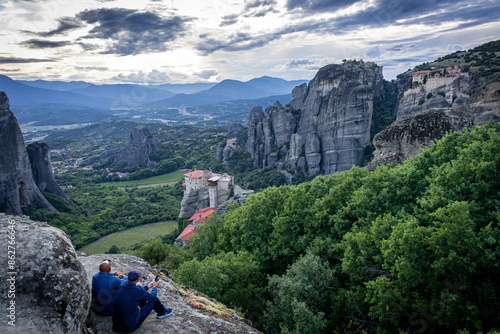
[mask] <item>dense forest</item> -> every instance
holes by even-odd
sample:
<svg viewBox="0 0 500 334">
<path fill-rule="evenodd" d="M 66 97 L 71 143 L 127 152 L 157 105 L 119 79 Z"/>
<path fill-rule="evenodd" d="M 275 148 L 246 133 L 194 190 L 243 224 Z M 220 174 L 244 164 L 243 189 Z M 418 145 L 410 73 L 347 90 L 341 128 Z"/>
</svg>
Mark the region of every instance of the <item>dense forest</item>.
<svg viewBox="0 0 500 334">
<path fill-rule="evenodd" d="M 222 216 L 203 226 L 192 238 L 185 253 L 173 245 L 154 240 L 137 251 L 154 264 L 158 263 L 173 270 L 174 280 L 199 290 L 241 311 L 266 333 L 317 333 L 364 332 L 393 333 L 397 332 L 464 333 L 500 329 L 500 244 L 500 125 L 491 122 L 462 133 L 451 133 L 418 155 L 399 166 L 381 166 L 371 173 L 358 167 L 327 177 L 317 177 L 313 182 L 290 186 L 271 187 L 249 198 L 241 208 L 233 207 Z"/>
</svg>

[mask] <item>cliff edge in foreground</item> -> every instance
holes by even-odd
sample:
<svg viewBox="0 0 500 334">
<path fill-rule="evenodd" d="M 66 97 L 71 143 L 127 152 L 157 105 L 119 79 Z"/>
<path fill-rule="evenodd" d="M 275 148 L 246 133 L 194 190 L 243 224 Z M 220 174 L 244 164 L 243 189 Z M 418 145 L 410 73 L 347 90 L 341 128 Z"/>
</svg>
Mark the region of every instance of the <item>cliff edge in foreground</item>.
<svg viewBox="0 0 500 334">
<path fill-rule="evenodd" d="M 135 333 L 141 334 L 154 333 L 221 333 L 256 334 L 260 332 L 247 324 L 234 311 L 194 290 L 177 284 L 155 269 L 142 259 L 134 256 L 124 255 L 101 254 L 88 256 L 82 253 L 77 254 L 67 235 L 62 231 L 45 223 L 31 221 L 28 217 L 12 216 L 0 214 L 0 240 L 15 240 L 10 249 L 15 250 L 13 266 L 9 271 L 14 280 L 1 279 L 0 284 L 1 291 L 13 291 L 12 299 L 7 293 L 0 301 L 0 307 L 6 311 L 13 301 L 15 305 L 13 316 L 15 327 L 8 324 L 7 319 L 0 321 L 0 331 L 8 333 L 94 334 L 99 333 L 112 333 L 111 317 L 98 316 L 90 310 L 90 289 L 92 276 L 98 272 L 98 267 L 103 259 L 111 259 L 113 271 L 127 272 L 137 268 L 142 274 L 140 285 L 146 284 L 158 274 L 162 275 L 162 281 L 158 290 L 158 296 L 165 306 L 175 309 L 173 315 L 160 321 L 152 314 Z M 8 264 L 9 256 L 6 243 L 0 255 L 0 262 Z"/>
</svg>

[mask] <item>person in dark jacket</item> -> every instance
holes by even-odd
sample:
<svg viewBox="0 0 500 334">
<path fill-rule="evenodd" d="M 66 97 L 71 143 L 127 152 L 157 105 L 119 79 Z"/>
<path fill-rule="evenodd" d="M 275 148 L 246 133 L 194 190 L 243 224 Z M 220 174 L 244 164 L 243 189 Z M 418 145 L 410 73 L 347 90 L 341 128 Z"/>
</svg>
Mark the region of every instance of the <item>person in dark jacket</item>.
<svg viewBox="0 0 500 334">
<path fill-rule="evenodd" d="M 125 276 L 119 272 L 111 273 L 111 260 L 104 260 L 99 267 L 99 273 L 95 274 L 92 279 L 92 283 L 91 294 L 92 294 L 91 303 L 92 307 L 96 313 L 101 315 L 110 316 L 113 314 L 113 305 L 120 286 L 124 282 L 122 279 L 126 280 Z"/>
<path fill-rule="evenodd" d="M 130 333 L 139 327 L 153 310 L 157 313 L 157 318 L 161 319 L 172 314 L 172 309 L 164 307 L 156 295 L 159 282 L 152 282 L 142 287 L 135 285 L 139 282 L 140 274 L 139 270 L 133 270 L 128 273 L 128 278 L 121 286 L 114 303 L 113 322 L 113 331 L 121 333 Z M 151 293 L 147 292 L 151 287 Z"/>
</svg>

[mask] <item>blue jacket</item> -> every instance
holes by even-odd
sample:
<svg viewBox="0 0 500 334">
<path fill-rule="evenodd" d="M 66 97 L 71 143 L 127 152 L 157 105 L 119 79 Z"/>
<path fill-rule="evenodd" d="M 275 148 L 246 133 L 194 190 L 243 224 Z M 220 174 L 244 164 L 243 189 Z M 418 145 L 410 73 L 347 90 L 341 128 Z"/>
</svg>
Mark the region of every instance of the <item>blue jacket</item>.
<svg viewBox="0 0 500 334">
<path fill-rule="evenodd" d="M 115 300 L 113 318 L 113 330 L 121 332 L 130 332 L 135 329 L 140 313 L 139 305 L 141 301 L 145 302 L 149 301 L 153 302 L 155 300 L 157 293 L 156 287 L 153 287 L 151 293 L 147 292 L 148 286 L 141 287 L 134 284 L 134 283 L 127 280 L 121 286 Z"/>
<path fill-rule="evenodd" d="M 100 272 L 93 276 L 91 294 L 92 292 L 92 306 L 96 313 L 103 315 L 112 315 L 114 302 L 120 286 L 124 281 L 110 273 Z"/>
</svg>

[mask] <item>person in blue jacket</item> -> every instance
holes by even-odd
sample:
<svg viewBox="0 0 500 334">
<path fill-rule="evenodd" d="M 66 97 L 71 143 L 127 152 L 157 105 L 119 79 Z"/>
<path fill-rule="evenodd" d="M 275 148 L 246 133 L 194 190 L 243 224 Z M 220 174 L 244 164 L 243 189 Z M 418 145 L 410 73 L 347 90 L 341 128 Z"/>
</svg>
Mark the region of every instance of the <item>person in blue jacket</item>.
<svg viewBox="0 0 500 334">
<path fill-rule="evenodd" d="M 123 274 L 119 273 L 120 272 L 111 273 L 111 260 L 103 260 L 99 267 L 99 272 L 93 276 L 92 281 L 91 296 L 92 294 L 91 303 L 92 307 L 97 314 L 107 316 L 111 316 L 113 313 L 113 305 L 120 286 L 126 279 Z"/>
<path fill-rule="evenodd" d="M 157 296 L 157 288 L 160 282 L 152 282 L 145 286 L 141 287 L 135 284 L 139 283 L 140 273 L 138 270 L 131 270 L 127 276 L 127 280 L 121 286 L 115 300 L 112 320 L 113 322 L 113 331 L 121 333 L 130 333 L 139 327 L 153 310 L 157 313 L 157 318 L 161 319 L 172 314 L 172 309 L 164 307 Z M 151 293 L 147 292 L 151 287 Z"/>
</svg>

